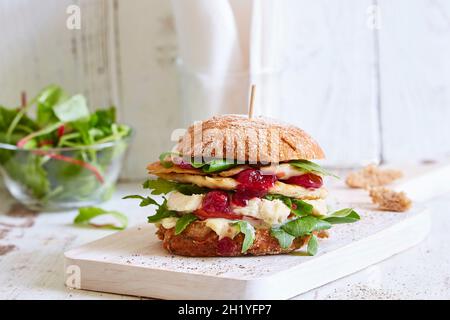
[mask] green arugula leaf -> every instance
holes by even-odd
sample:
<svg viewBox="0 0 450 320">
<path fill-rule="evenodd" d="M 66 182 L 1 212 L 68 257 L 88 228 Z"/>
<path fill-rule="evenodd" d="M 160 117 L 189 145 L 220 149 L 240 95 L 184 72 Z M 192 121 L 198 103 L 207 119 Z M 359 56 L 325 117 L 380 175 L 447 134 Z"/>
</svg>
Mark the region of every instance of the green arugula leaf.
<svg viewBox="0 0 450 320">
<path fill-rule="evenodd" d="M 193 184 L 187 184 L 179 183 L 159 178 L 155 180 L 148 180 L 143 184 L 143 188 L 152 190 L 150 194 L 157 195 L 166 194 L 172 191 L 177 191 L 185 195 L 200 194 L 210 191 L 206 188 L 202 188 Z"/>
<path fill-rule="evenodd" d="M 317 253 L 318 249 L 318 240 L 317 236 L 313 234 L 310 238 L 307 247 L 307 252 L 310 256 L 314 256 Z"/>
<path fill-rule="evenodd" d="M 292 244 L 295 237 L 289 234 L 283 230 L 278 227 L 272 227 L 270 233 L 271 231 L 271 235 L 277 239 L 281 247 L 281 248 L 285 249 L 290 248 Z"/>
<path fill-rule="evenodd" d="M 184 231 L 187 226 L 194 221 L 198 219 L 195 215 L 190 213 L 191 214 L 186 214 L 182 216 L 177 220 L 175 228 L 175 235 L 177 235 Z"/>
<path fill-rule="evenodd" d="M 73 96 L 67 100 L 60 103 L 54 106 L 53 110 L 57 118 L 62 122 L 71 122 L 79 120 L 85 118 L 89 118 L 89 112 L 86 100 L 84 96 L 79 94 Z"/>
<path fill-rule="evenodd" d="M 276 199 L 283 201 L 283 202 L 287 207 L 291 208 L 291 212 L 292 212 L 298 216 L 302 216 L 311 215 L 313 211 L 313 205 L 309 204 L 302 200 L 288 197 L 281 195 L 279 195 L 269 194 L 265 196 L 265 199 L 272 201 Z M 293 208 L 293 204 L 294 204 L 296 208 L 294 210 Z"/>
<path fill-rule="evenodd" d="M 39 127 L 44 127 L 50 124 L 58 121 L 55 115 L 53 108 L 55 105 L 67 99 L 67 95 L 65 93 L 62 88 L 56 85 L 50 85 L 42 90 L 35 98 L 37 107 L 37 123 L 41 126 Z"/>
<path fill-rule="evenodd" d="M 155 215 L 147 217 L 149 223 L 155 223 L 161 220 L 162 219 L 170 217 L 177 217 L 177 216 L 176 212 L 172 211 L 169 210 L 167 206 L 167 198 L 166 200 L 165 197 L 163 202 L 156 211 Z"/>
<path fill-rule="evenodd" d="M 140 204 L 141 208 L 142 207 L 150 205 L 155 205 L 159 206 L 159 204 L 153 199 L 149 197 L 145 197 L 138 195 L 130 195 L 122 198 L 123 199 L 140 199 L 142 200 Z"/>
<path fill-rule="evenodd" d="M 89 225 L 96 228 L 111 229 L 118 230 L 122 230 L 126 228 L 128 224 L 128 219 L 126 215 L 117 211 L 110 211 L 106 210 L 96 207 L 84 207 L 79 209 L 79 213 L 74 220 L 74 224 L 81 225 Z M 110 215 L 117 219 L 120 224 L 119 226 L 112 224 L 96 224 L 91 222 L 92 219 L 102 215 Z"/>
<path fill-rule="evenodd" d="M 331 228 L 331 224 L 328 222 L 317 218 L 312 216 L 301 217 L 290 221 L 282 225 L 281 228 L 282 229 L 293 236 L 296 237 L 307 235 L 314 231 L 323 230 Z"/>
<path fill-rule="evenodd" d="M 216 159 L 209 161 L 204 167 L 203 165 L 202 170 L 206 173 L 212 173 L 226 170 L 234 167 L 238 165 L 228 160 Z"/>
<path fill-rule="evenodd" d="M 143 188 L 152 190 L 150 194 L 157 195 L 166 194 L 172 191 L 177 190 L 176 187 L 178 183 L 176 182 L 166 180 L 159 178 L 155 179 L 157 180 L 148 180 L 143 184 Z"/>
<path fill-rule="evenodd" d="M 288 163 L 293 166 L 301 169 L 307 172 L 328 176 L 332 176 L 336 178 L 340 178 L 338 176 L 326 170 L 317 164 L 307 160 L 293 160 Z"/>
<path fill-rule="evenodd" d="M 163 167 L 168 168 L 172 167 L 174 165 L 172 161 L 173 160 L 167 161 L 166 159 L 167 157 L 171 157 L 174 155 L 180 156 L 178 155 L 180 154 L 173 152 L 163 152 L 159 157 L 160 162 Z"/>
<path fill-rule="evenodd" d="M 276 200 L 276 199 L 279 200 L 283 201 L 284 204 L 290 208 L 292 207 L 292 202 L 291 198 L 290 198 L 286 196 L 274 194 L 267 194 L 264 198 L 271 201 Z"/>
<path fill-rule="evenodd" d="M 310 204 L 302 200 L 298 199 L 292 199 L 292 203 L 296 206 L 296 209 L 294 209 L 290 210 L 296 214 L 296 215 L 300 217 L 310 215 L 313 213 L 313 205 Z"/>
<path fill-rule="evenodd" d="M 196 169 L 204 167 L 207 164 L 199 162 L 195 162 L 195 159 L 192 159 L 190 163 L 192 167 L 196 168 Z"/>
<path fill-rule="evenodd" d="M 244 253 L 251 247 L 255 239 L 255 230 L 253 226 L 249 223 L 245 221 L 238 221 L 234 223 L 234 225 L 238 226 L 240 231 L 244 234 L 244 239 L 242 247 L 241 252 Z"/>
<path fill-rule="evenodd" d="M 360 220 L 360 217 L 356 211 L 355 211 L 351 208 L 347 208 L 334 212 L 322 220 L 324 220 L 332 224 L 352 223 Z"/>
</svg>

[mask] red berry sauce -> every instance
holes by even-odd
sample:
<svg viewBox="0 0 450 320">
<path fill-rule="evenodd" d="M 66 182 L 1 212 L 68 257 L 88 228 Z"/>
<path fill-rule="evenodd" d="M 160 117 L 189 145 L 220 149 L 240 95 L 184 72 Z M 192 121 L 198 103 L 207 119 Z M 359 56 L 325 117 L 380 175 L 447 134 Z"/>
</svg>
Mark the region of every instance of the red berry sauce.
<svg viewBox="0 0 450 320">
<path fill-rule="evenodd" d="M 233 204 L 240 206 L 246 206 L 248 200 L 257 197 L 261 198 L 267 194 L 269 189 L 273 186 L 277 179 L 276 175 L 270 175 L 262 174 L 261 170 L 253 169 L 248 169 L 243 171 L 236 175 L 236 179 L 239 183 L 237 187 L 236 192 L 233 196 Z"/>
<path fill-rule="evenodd" d="M 322 187 L 323 183 L 323 179 L 319 176 L 311 173 L 306 173 L 306 174 L 295 176 L 283 181 L 284 182 L 288 184 L 293 184 L 301 186 L 310 189 L 316 189 Z"/>
<path fill-rule="evenodd" d="M 202 204 L 202 210 L 208 213 L 215 213 L 217 212 L 226 213 L 230 212 L 230 203 L 229 198 L 227 193 L 223 191 L 211 191 L 207 193 L 203 199 Z"/>
<path fill-rule="evenodd" d="M 202 201 L 202 206 L 195 211 L 195 215 L 201 219 L 215 218 L 236 219 L 241 219 L 243 215 L 239 215 L 232 212 L 230 205 L 230 199 L 228 193 L 221 191 L 209 191 L 205 196 Z"/>
<path fill-rule="evenodd" d="M 234 241 L 228 237 L 225 237 L 218 241 L 217 246 L 217 254 L 221 256 L 231 256 L 235 255 L 240 252 L 240 249 Z"/>
<path fill-rule="evenodd" d="M 180 168 L 185 169 L 194 169 L 194 167 L 190 164 L 182 160 L 183 161 L 181 161 L 177 164 Z"/>
</svg>

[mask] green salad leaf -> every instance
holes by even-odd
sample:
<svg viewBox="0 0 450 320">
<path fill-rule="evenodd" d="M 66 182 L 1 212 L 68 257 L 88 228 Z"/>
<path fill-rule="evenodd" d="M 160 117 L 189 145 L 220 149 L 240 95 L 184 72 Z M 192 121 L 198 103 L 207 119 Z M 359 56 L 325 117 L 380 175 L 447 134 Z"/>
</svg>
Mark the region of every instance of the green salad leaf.
<svg viewBox="0 0 450 320">
<path fill-rule="evenodd" d="M 163 152 L 159 157 L 160 162 L 163 167 L 168 168 L 172 167 L 173 166 L 173 162 L 171 161 L 166 161 L 167 157 L 170 157 L 174 155 L 179 155 L 178 153 L 172 152 Z"/>
<path fill-rule="evenodd" d="M 292 203 L 295 205 L 295 209 L 290 210 L 296 214 L 296 215 L 300 217 L 310 215 L 313 213 L 313 205 L 310 204 L 302 200 L 298 199 L 292 199 Z"/>
<path fill-rule="evenodd" d="M 78 94 L 71 97 L 67 100 L 55 105 L 53 109 L 55 116 L 63 123 L 76 121 L 84 118 L 88 118 L 90 115 L 87 105 L 86 98 L 82 95 Z"/>
<path fill-rule="evenodd" d="M 331 224 L 328 222 L 317 218 L 312 216 L 304 216 L 306 217 L 301 217 L 290 221 L 282 225 L 281 228 L 288 233 L 295 237 L 298 237 L 310 234 L 314 231 L 323 230 L 331 228 Z"/>
<path fill-rule="evenodd" d="M 143 187 L 144 189 L 148 189 L 152 190 L 150 194 L 157 195 L 166 194 L 172 191 L 177 190 L 176 187 L 178 183 L 176 182 L 166 180 L 159 178 L 155 179 L 157 180 L 148 180 L 144 182 Z"/>
<path fill-rule="evenodd" d="M 294 239 L 295 239 L 295 236 L 293 236 L 282 229 L 278 227 L 272 227 L 271 230 L 271 235 L 277 239 L 281 247 L 281 248 L 285 249 L 289 248 L 292 244 Z"/>
<path fill-rule="evenodd" d="M 328 176 L 332 176 L 336 178 L 340 178 L 338 176 L 323 168 L 317 164 L 313 162 L 306 160 L 293 160 L 288 163 L 293 166 L 301 169 L 307 172 Z"/>
<path fill-rule="evenodd" d="M 360 220 L 360 217 L 356 211 L 355 211 L 351 208 L 346 208 L 337 211 L 327 216 L 324 220 L 332 224 L 352 223 Z"/>
<path fill-rule="evenodd" d="M 253 226 L 249 223 L 245 221 L 238 221 L 233 224 L 239 227 L 240 232 L 244 234 L 244 239 L 242 247 L 241 252 L 244 253 L 251 247 L 255 239 L 255 230 Z"/>
<path fill-rule="evenodd" d="M 193 184 L 188 184 L 165 180 L 160 178 L 153 180 L 148 180 L 143 184 L 143 188 L 152 190 L 151 193 L 153 195 L 157 195 L 166 194 L 173 191 L 177 191 L 185 195 L 201 194 L 205 193 L 209 191 L 207 188 L 203 188 Z"/>
<path fill-rule="evenodd" d="M 124 199 L 141 199 L 140 206 L 143 207 L 150 205 L 158 205 L 158 203 L 153 199 L 149 197 L 145 197 L 138 195 L 131 195 L 121 198 Z"/>
<path fill-rule="evenodd" d="M 317 236 L 313 234 L 310 238 L 307 245 L 307 252 L 310 256 L 314 256 L 317 253 L 318 249 L 318 240 Z"/>
<path fill-rule="evenodd" d="M 56 85 L 50 85 L 42 90 L 35 99 L 37 106 L 37 123 L 41 128 L 51 123 L 57 122 L 58 120 L 54 112 L 53 107 L 62 101 L 67 99 L 67 96 L 62 89 L 62 88 Z"/>
<path fill-rule="evenodd" d="M 177 216 L 176 212 L 169 210 L 167 206 L 167 199 L 164 198 L 164 200 L 162 204 L 160 205 L 156 211 L 155 215 L 151 216 L 150 216 L 147 218 L 149 223 L 155 223 L 165 218 L 172 217 L 177 217 Z"/>
<path fill-rule="evenodd" d="M 298 216 L 302 216 L 311 215 L 313 211 L 313 206 L 302 200 L 288 197 L 281 195 L 269 194 L 265 196 L 266 197 L 264 198 L 272 201 L 276 199 L 283 201 L 283 202 L 287 207 L 291 208 L 291 212 Z"/>
<path fill-rule="evenodd" d="M 190 213 L 191 214 L 186 214 L 181 216 L 177 221 L 175 227 L 175 235 L 177 235 L 184 231 L 189 224 L 197 220 L 198 219 L 194 214 Z"/>
<path fill-rule="evenodd" d="M 105 210 L 101 208 L 95 207 L 84 207 L 79 209 L 79 213 L 74 220 L 74 224 L 79 225 L 88 225 L 96 228 L 111 229 L 118 230 L 122 230 L 126 228 L 128 224 L 128 220 L 127 216 L 120 212 L 112 210 Z M 115 218 L 119 223 L 119 225 L 112 224 L 97 224 L 92 222 L 93 219 L 103 215 L 109 215 Z"/>
<path fill-rule="evenodd" d="M 206 173 L 213 173 L 223 171 L 238 166 L 235 163 L 228 160 L 211 160 L 211 161 L 206 164 L 206 165 L 202 167 L 202 170 Z"/>
</svg>

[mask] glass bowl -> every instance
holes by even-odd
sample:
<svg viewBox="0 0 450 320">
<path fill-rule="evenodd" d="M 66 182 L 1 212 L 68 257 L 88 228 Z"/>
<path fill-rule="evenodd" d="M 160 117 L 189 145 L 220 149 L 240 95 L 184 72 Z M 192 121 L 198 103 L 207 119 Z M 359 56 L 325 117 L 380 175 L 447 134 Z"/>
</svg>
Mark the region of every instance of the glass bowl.
<svg viewBox="0 0 450 320">
<path fill-rule="evenodd" d="M 128 136 L 119 140 L 96 145 L 67 148 L 29 149 L 21 149 L 13 145 L 0 143 L 0 169 L 6 187 L 14 198 L 32 210 L 43 211 L 56 211 L 94 205 L 109 199 L 113 192 L 122 167 L 123 159 L 128 148 L 131 137 Z"/>
</svg>

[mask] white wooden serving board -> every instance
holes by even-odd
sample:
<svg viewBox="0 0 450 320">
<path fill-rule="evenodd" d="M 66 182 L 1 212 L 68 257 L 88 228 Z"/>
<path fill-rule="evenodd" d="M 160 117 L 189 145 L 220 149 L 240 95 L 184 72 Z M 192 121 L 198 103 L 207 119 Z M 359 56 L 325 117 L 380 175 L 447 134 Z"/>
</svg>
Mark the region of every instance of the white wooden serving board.
<svg viewBox="0 0 450 320">
<path fill-rule="evenodd" d="M 397 213 L 376 211 L 365 191 L 346 188 L 341 180 L 329 188 L 329 202 L 334 208 L 353 207 L 361 214 L 361 221 L 353 224 L 335 225 L 330 231 L 330 237 L 320 241 L 319 253 L 313 257 L 301 255 L 301 251 L 287 255 L 255 257 L 220 258 L 194 258 L 175 256 L 167 253 L 155 235 L 155 227 L 151 225 L 143 225 L 120 232 L 69 251 L 65 253 L 65 263 L 68 277 L 72 277 L 73 266 L 79 266 L 80 282 L 65 281 L 70 286 L 77 286 L 82 289 L 164 299 L 287 299 L 355 272 L 388 258 L 421 242 L 430 230 L 431 220 L 429 212 L 419 201 L 424 200 L 422 195 L 415 202 L 412 209 L 406 213 Z M 434 172 L 421 172 L 395 185 L 397 190 L 403 187 L 413 194 L 421 194 L 413 189 L 418 188 L 424 187 L 411 182 L 416 179 L 430 178 L 421 182 L 431 183 Z"/>
</svg>

